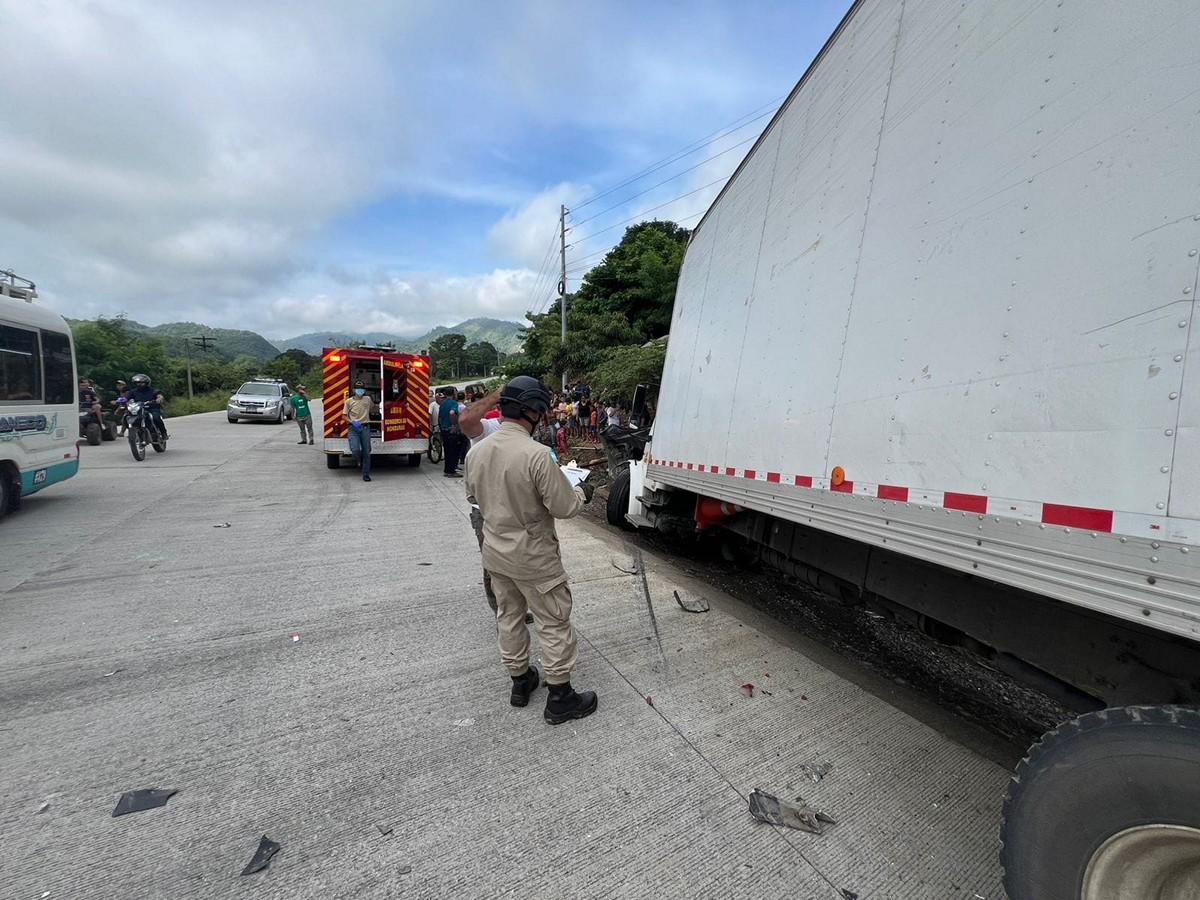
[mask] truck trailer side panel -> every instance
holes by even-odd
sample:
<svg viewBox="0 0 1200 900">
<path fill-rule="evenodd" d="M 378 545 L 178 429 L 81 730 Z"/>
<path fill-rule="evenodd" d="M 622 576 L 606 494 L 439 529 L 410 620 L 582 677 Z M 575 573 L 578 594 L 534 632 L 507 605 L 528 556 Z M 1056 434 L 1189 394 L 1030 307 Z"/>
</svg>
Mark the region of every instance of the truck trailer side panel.
<svg viewBox="0 0 1200 900">
<path fill-rule="evenodd" d="M 649 472 L 650 478 L 1190 637 L 1200 639 L 1200 345 L 1189 337 L 1200 262 L 1199 90 L 1194 35 L 1200 32 L 1200 5 L 1181 2 L 1061 4 L 866 0 L 858 3 L 696 230 L 681 272 Z"/>
</svg>

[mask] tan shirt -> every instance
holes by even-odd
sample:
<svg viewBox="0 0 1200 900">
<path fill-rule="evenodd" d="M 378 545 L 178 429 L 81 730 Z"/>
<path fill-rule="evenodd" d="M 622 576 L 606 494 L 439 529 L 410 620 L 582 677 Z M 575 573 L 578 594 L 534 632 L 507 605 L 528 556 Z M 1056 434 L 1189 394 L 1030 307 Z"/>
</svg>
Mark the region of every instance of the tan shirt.
<svg viewBox="0 0 1200 900">
<path fill-rule="evenodd" d="M 522 582 L 532 582 L 545 591 L 565 578 L 554 522 L 555 518 L 571 518 L 579 512 L 584 502 L 583 489 L 573 488 L 550 456 L 548 448 L 532 439 L 521 425 L 504 421 L 499 430 L 470 450 L 467 462 L 466 489 L 479 505 L 483 520 L 483 564 L 486 569 Z"/>
<path fill-rule="evenodd" d="M 364 395 L 360 397 L 352 395 L 346 401 L 344 407 L 344 416 L 351 421 L 356 421 L 365 423 L 369 421 L 370 415 L 373 405 L 372 398 L 368 395 Z"/>
</svg>

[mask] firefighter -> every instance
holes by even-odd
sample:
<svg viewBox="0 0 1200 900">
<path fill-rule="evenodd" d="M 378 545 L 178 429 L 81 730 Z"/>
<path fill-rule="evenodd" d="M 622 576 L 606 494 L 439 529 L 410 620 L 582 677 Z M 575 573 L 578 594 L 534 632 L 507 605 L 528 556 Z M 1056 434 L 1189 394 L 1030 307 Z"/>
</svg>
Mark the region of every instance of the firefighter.
<svg viewBox="0 0 1200 900">
<path fill-rule="evenodd" d="M 540 638 L 549 692 L 543 718 L 555 725 L 592 714 L 598 706 L 595 692 L 575 692 L 570 681 L 577 659 L 577 641 L 570 619 L 572 600 L 561 558 L 553 519 L 574 517 L 591 497 L 593 488 L 586 482 L 573 488 L 542 446 L 530 434 L 551 407 L 551 392 L 535 378 L 521 375 L 509 382 L 500 393 L 501 428 L 471 451 L 466 476 L 467 493 L 478 501 L 483 521 L 483 558 L 497 601 L 498 642 L 502 659 L 512 678 L 511 705 L 524 708 L 540 683 L 538 670 L 529 664 L 530 635 L 524 619 L 528 609 L 533 613 Z"/>
</svg>

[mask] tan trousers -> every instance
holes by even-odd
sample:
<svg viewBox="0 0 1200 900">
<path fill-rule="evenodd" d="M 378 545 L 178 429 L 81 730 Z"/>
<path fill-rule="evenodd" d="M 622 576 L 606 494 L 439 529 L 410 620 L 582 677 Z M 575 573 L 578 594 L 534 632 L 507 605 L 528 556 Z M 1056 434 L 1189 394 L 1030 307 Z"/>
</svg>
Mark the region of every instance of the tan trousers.
<svg viewBox="0 0 1200 900">
<path fill-rule="evenodd" d="M 530 635 L 524 620 L 527 608 L 533 614 L 541 644 L 546 682 L 550 684 L 568 683 L 577 661 L 577 641 L 570 619 L 572 596 L 565 579 L 547 585 L 516 581 L 493 571 L 491 575 L 491 585 L 497 601 L 498 642 L 503 663 L 512 675 L 521 675 L 529 668 Z"/>
</svg>

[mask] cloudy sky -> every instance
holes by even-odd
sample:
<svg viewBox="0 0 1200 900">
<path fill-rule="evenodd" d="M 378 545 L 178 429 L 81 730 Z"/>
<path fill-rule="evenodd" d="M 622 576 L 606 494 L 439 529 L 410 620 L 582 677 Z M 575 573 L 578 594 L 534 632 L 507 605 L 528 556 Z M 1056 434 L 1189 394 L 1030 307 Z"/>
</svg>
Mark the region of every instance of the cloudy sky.
<svg viewBox="0 0 1200 900">
<path fill-rule="evenodd" d="M 5 54 L 0 89 L 0 265 L 37 281 L 44 300 L 71 318 L 123 312 L 148 324 L 181 320 L 252 329 L 274 338 L 327 329 L 413 332 L 479 315 L 516 319 L 545 302 L 553 285 L 543 268 L 561 201 L 573 209 L 569 267 L 574 281 L 621 237 L 623 219 L 665 203 L 648 215 L 694 223 L 848 7 L 850 0 L 793 0 L 789 2 L 372 2 L 99 0 L 0 0 L 0 26 Z M 609 189 L 682 150 L 691 151 L 627 186 Z"/>
</svg>

